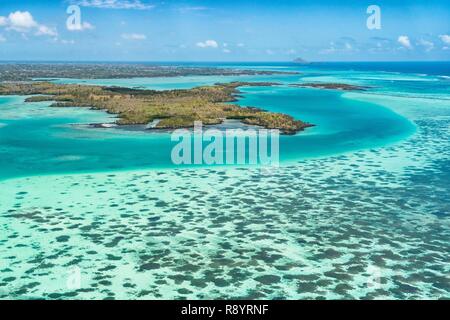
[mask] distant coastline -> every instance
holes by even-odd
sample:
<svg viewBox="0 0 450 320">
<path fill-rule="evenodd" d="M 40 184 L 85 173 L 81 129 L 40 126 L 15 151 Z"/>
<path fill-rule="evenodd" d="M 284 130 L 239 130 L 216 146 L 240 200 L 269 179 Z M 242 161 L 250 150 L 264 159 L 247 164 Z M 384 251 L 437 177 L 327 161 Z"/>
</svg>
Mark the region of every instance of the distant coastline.
<svg viewBox="0 0 450 320">
<path fill-rule="evenodd" d="M 230 76 L 253 75 L 275 75 L 298 74 L 298 72 L 270 71 L 262 70 L 248 70 L 232 68 L 182 66 L 143 64 L 117 63 L 8 63 L 0 64 L 0 81 L 31 81 L 35 79 L 55 79 L 63 78 L 86 79 L 111 79 L 142 78 L 192 76 Z"/>
</svg>

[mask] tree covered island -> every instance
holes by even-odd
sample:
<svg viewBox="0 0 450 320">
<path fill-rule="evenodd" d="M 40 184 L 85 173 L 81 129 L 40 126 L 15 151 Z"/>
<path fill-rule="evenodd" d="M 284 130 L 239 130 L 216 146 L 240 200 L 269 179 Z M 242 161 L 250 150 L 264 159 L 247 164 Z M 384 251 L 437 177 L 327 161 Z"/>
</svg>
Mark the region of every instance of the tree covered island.
<svg viewBox="0 0 450 320">
<path fill-rule="evenodd" d="M 235 82 L 210 86 L 203 86 L 190 89 L 167 90 L 163 91 L 146 90 L 118 87 L 109 87 L 71 84 L 57 84 L 49 82 L 5 82 L 0 85 L 0 95 L 32 95 L 25 100 L 29 102 L 46 101 L 53 102 L 52 107 L 86 107 L 103 110 L 118 115 L 117 125 L 133 125 L 154 123 L 153 128 L 158 129 L 165 129 L 188 128 L 193 127 L 195 121 L 200 121 L 205 125 L 219 124 L 228 119 L 236 119 L 245 124 L 260 126 L 269 129 L 279 129 L 282 134 L 294 134 L 313 125 L 296 119 L 286 114 L 270 112 L 252 107 L 244 107 L 232 104 L 239 92 L 238 87 L 245 86 L 269 86 L 276 85 L 276 83 L 261 82 L 250 83 L 244 82 Z"/>
</svg>

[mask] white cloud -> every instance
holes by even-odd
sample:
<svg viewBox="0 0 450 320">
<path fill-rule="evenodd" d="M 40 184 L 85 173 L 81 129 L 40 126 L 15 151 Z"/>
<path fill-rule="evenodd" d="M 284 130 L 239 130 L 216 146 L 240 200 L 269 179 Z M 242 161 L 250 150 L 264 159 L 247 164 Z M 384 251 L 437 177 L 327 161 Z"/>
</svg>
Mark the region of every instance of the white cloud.
<svg viewBox="0 0 450 320">
<path fill-rule="evenodd" d="M 67 45 L 71 45 L 75 44 L 75 41 L 73 40 L 61 40 L 61 43 Z"/>
<path fill-rule="evenodd" d="M 0 26 L 6 26 L 8 22 L 7 18 L 3 16 L 0 16 Z"/>
<path fill-rule="evenodd" d="M 219 45 L 218 44 L 215 40 L 207 40 L 204 42 L 199 42 L 196 44 L 198 47 L 205 48 L 211 47 L 212 48 L 218 48 Z"/>
<path fill-rule="evenodd" d="M 0 42 L 5 42 L 6 40 L 6 38 L 2 35 L 0 33 Z"/>
<path fill-rule="evenodd" d="M 243 43 L 239 43 L 238 42 L 237 47 L 243 47 L 246 45 Z"/>
<path fill-rule="evenodd" d="M 27 11 L 23 12 L 19 11 L 15 11 L 17 12 L 10 13 L 7 22 L 8 20 L 7 26 L 11 29 L 22 32 L 38 26 L 37 22 L 34 19 L 31 14 Z"/>
<path fill-rule="evenodd" d="M 67 29 L 70 31 L 79 31 L 92 30 L 96 28 L 91 24 L 90 23 L 85 21 L 86 22 L 84 22 L 80 24 L 69 24 L 67 25 Z"/>
<path fill-rule="evenodd" d="M 188 6 L 186 7 L 182 7 L 178 8 L 178 12 L 179 11 L 182 13 L 194 12 L 203 11 L 207 10 L 209 8 L 202 6 Z"/>
<path fill-rule="evenodd" d="M 424 50 L 428 52 L 434 49 L 434 43 L 430 41 L 422 39 L 418 42 L 418 45 L 422 46 L 426 49 Z"/>
<path fill-rule="evenodd" d="M 144 10 L 148 10 L 153 8 L 155 6 L 143 2 L 139 0 L 82 0 L 80 1 L 73 1 L 74 4 L 85 7 L 90 7 L 108 9 L 127 9 Z"/>
<path fill-rule="evenodd" d="M 8 30 L 11 30 L 23 33 L 34 31 L 36 35 L 45 35 L 55 37 L 58 35 L 57 30 L 42 24 L 38 24 L 29 11 L 17 11 L 9 14 L 8 17 L 0 17 L 0 26 L 4 27 Z"/>
<path fill-rule="evenodd" d="M 339 40 L 330 42 L 328 47 L 323 49 L 319 50 L 319 54 L 327 55 L 330 54 L 344 54 L 349 55 L 356 54 L 354 53 L 361 51 L 360 46 L 356 41 L 356 40 L 350 37 L 341 37 Z"/>
<path fill-rule="evenodd" d="M 223 49 L 223 52 L 226 53 L 231 53 L 231 50 L 227 49 Z"/>
<path fill-rule="evenodd" d="M 275 54 L 274 53 L 272 50 L 268 49 L 264 52 L 266 52 L 266 54 L 271 55 Z"/>
<path fill-rule="evenodd" d="M 42 35 L 46 35 L 54 37 L 57 37 L 58 35 L 56 29 L 48 27 L 44 25 L 39 25 L 36 32 L 36 35 L 40 36 Z"/>
<path fill-rule="evenodd" d="M 440 40 L 446 44 L 450 44 L 450 35 L 440 35 L 439 38 L 442 39 Z"/>
<path fill-rule="evenodd" d="M 133 33 L 129 34 L 122 34 L 122 38 L 126 40 L 145 40 L 147 38 L 146 35 L 142 34 Z"/>
<path fill-rule="evenodd" d="M 319 52 L 321 54 L 331 54 L 336 52 L 338 50 L 335 48 L 335 44 L 334 42 L 330 42 L 330 44 L 329 48 L 324 49 Z"/>
<path fill-rule="evenodd" d="M 404 47 L 408 49 L 412 49 L 412 46 L 410 40 L 408 36 L 399 36 L 397 41 Z"/>
</svg>

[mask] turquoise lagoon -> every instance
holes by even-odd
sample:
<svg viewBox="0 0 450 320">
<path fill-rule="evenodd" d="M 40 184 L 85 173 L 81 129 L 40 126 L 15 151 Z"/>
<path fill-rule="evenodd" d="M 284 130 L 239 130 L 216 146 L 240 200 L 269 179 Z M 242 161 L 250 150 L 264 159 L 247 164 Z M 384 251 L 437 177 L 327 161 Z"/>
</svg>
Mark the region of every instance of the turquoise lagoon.
<svg viewBox="0 0 450 320">
<path fill-rule="evenodd" d="M 113 117 L 102 112 L 78 108 L 65 109 L 49 108 L 47 103 L 23 103 L 23 97 L 0 97 L 0 195 L 0 298 L 98 298 L 168 299 L 177 298 L 268 298 L 272 299 L 325 298 L 450 298 L 449 274 L 450 270 L 450 205 L 447 198 L 450 191 L 450 99 L 448 63 L 409 65 L 354 63 L 298 66 L 293 64 L 259 64 L 219 65 L 225 67 L 299 71 L 300 75 L 93 80 L 56 80 L 64 82 L 141 87 L 159 90 L 191 87 L 227 81 L 277 81 L 285 85 L 274 87 L 245 87 L 238 103 L 284 113 L 318 125 L 294 136 L 283 136 L 280 143 L 282 165 L 278 168 L 238 167 L 176 167 L 170 163 L 171 137 L 166 133 L 87 128 L 84 124 L 115 121 Z M 287 84 L 313 81 L 340 82 L 370 86 L 367 92 L 345 92 L 289 87 Z M 76 270 L 80 276 L 79 287 L 69 286 L 67 281 Z"/>
<path fill-rule="evenodd" d="M 87 172 L 147 168 L 163 168 L 174 167 L 171 160 L 171 149 L 177 143 L 171 142 L 169 133 L 139 132 L 114 129 L 109 130 L 88 128 L 82 124 L 115 122 L 115 117 L 96 111 L 69 109 L 49 109 L 46 103 L 23 104 L 23 98 L 2 98 L 2 115 L 0 119 L 5 125 L 0 133 L 2 156 L 0 160 L 0 177 L 7 178 L 16 176 L 46 174 L 62 172 Z M 270 111 L 286 113 L 317 126 L 293 136 L 282 136 L 280 142 L 280 157 L 283 164 L 305 158 L 316 157 L 379 146 L 397 141 L 413 133 L 415 129 L 414 123 L 382 105 L 348 99 L 341 92 L 289 87 L 288 84 L 302 82 L 302 76 L 296 75 L 276 76 L 202 77 L 156 78 L 97 80 L 61 79 L 54 82 L 61 83 L 76 83 L 121 86 L 159 90 L 187 88 L 229 81 L 276 81 L 285 85 L 277 87 L 241 87 L 242 94 L 237 103 L 243 106 L 256 106 Z"/>
</svg>

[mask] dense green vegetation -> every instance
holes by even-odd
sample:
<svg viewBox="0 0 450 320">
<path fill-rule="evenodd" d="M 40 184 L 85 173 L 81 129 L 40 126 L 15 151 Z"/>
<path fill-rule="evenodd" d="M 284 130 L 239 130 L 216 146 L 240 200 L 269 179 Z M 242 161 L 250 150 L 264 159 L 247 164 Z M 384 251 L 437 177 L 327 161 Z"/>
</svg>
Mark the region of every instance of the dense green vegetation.
<svg viewBox="0 0 450 320">
<path fill-rule="evenodd" d="M 294 87 L 307 87 L 323 89 L 343 90 L 344 91 L 362 91 L 368 89 L 368 87 L 354 85 L 339 83 L 322 83 L 318 82 L 316 83 L 308 83 L 292 84 L 289 86 Z"/>
<path fill-rule="evenodd" d="M 277 85 L 273 83 L 252 83 L 236 82 L 211 86 L 204 86 L 186 90 L 170 90 L 164 91 L 142 90 L 118 87 L 110 87 L 64 84 L 56 84 L 48 82 L 13 82 L 0 84 L 0 95 L 34 95 L 26 99 L 28 102 L 37 101 L 53 101 L 53 107 L 88 107 L 96 109 L 101 109 L 119 116 L 118 124 L 147 124 L 158 119 L 155 128 L 164 129 L 185 128 L 194 126 L 194 121 L 202 121 L 204 125 L 221 123 L 225 119 L 238 119 L 243 123 L 260 126 L 270 129 L 278 129 L 285 134 L 293 134 L 311 125 L 295 119 L 285 114 L 268 112 L 257 108 L 249 107 L 242 107 L 228 103 L 235 100 L 236 96 L 239 92 L 237 88 L 241 86 L 264 86 Z"/>
<path fill-rule="evenodd" d="M 195 76 L 204 75 L 208 76 L 237 75 L 259 75 L 282 74 L 290 74 L 294 72 L 284 72 L 257 70 L 245 70 L 224 68 L 204 67 L 168 66 L 145 64 L 94 63 L 0 63 L 0 81 L 28 81 L 36 79 L 66 78 L 85 79 L 137 78 L 140 77 L 164 77 Z"/>
</svg>

